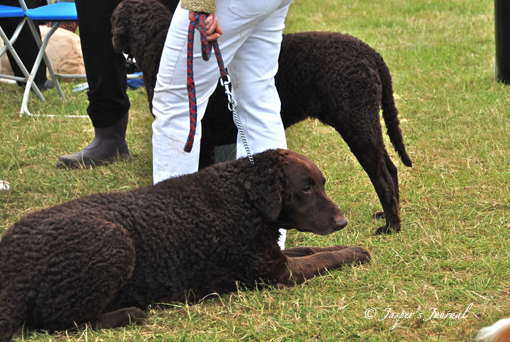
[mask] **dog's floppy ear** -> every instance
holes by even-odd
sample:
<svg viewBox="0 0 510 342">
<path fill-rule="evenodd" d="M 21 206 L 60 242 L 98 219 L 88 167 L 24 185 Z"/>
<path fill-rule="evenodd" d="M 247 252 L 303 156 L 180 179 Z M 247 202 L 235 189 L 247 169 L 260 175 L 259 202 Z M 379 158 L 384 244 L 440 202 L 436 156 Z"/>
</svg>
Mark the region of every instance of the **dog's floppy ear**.
<svg viewBox="0 0 510 342">
<path fill-rule="evenodd" d="M 279 164 L 276 160 L 277 158 L 256 158 L 254 165 L 248 167 L 253 168 L 253 172 L 250 172 L 250 176 L 245 182 L 245 187 L 250 199 L 254 205 L 264 216 L 269 221 L 276 221 L 279 216 L 282 209 L 282 199 L 284 187 L 282 180 L 284 174 Z M 266 152 L 263 154 L 268 154 L 271 152 Z"/>
<path fill-rule="evenodd" d="M 245 181 L 245 189 L 246 189 L 250 199 L 254 205 L 263 215 L 268 221 L 276 221 L 282 209 L 282 187 L 280 186 L 280 182 L 267 182 L 259 183 L 257 180 L 253 179 Z"/>
</svg>

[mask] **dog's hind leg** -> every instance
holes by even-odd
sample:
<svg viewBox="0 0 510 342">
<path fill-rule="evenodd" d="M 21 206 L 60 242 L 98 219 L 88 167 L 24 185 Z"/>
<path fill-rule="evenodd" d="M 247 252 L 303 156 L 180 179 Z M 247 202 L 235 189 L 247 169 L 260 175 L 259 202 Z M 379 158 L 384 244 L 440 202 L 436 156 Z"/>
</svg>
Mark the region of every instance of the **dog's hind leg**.
<svg viewBox="0 0 510 342">
<path fill-rule="evenodd" d="M 138 308 L 134 307 L 130 307 L 102 314 L 94 321 L 91 324 L 93 328 L 102 329 L 114 328 L 127 326 L 130 324 L 134 324 L 141 325 L 145 320 L 147 316 L 144 311 Z"/>
<path fill-rule="evenodd" d="M 306 256 L 294 257 L 287 257 L 286 270 L 276 278 L 277 279 L 275 286 L 279 287 L 290 286 L 302 283 L 306 280 L 314 277 L 327 270 L 339 268 L 345 265 L 369 262 L 371 258 L 370 254 L 364 248 L 358 247 L 345 247 L 340 250 L 320 252 Z"/>
<path fill-rule="evenodd" d="M 396 232 L 400 232 L 401 228 L 399 199 L 397 170 L 385 149 L 383 150 L 383 154 L 378 153 L 380 149 L 367 147 L 360 149 L 351 149 L 366 172 L 369 176 L 384 210 L 384 216 L 386 219 L 386 225 L 378 228 L 375 234 L 380 234 Z"/>
<path fill-rule="evenodd" d="M 37 295 L 31 308 L 27 322 L 28 326 L 52 330 L 65 330 L 86 323 L 95 321 L 114 300 L 123 284 L 129 279 L 134 269 L 135 261 L 135 250 L 129 234 L 121 225 L 99 218 L 93 217 L 98 213 L 82 212 L 80 216 L 72 217 L 67 220 L 68 227 L 65 234 L 59 234 L 59 240 L 55 241 L 46 240 L 49 245 L 48 267 L 40 275 L 41 279 L 37 288 Z"/>
<path fill-rule="evenodd" d="M 394 190 L 397 201 L 397 203 L 400 203 L 399 188 L 398 173 L 397 169 L 395 165 L 390 158 L 389 154 L 385 149 L 384 151 L 384 157 L 386 166 L 390 175 L 391 175 L 393 182 L 394 186 Z"/>
<path fill-rule="evenodd" d="M 27 312 L 27 306 L 25 296 L 21 294 L 17 291 L 13 291 L 11 286 L 3 289 L 0 294 L 0 342 L 6 342 L 11 341 L 15 333 L 23 324 L 26 318 Z"/>
<path fill-rule="evenodd" d="M 398 205 L 400 203 L 399 188 L 398 183 L 399 185 L 398 178 L 398 172 L 396 167 L 390 158 L 389 155 L 385 149 L 384 157 L 388 171 L 390 174 L 393 180 L 395 194 L 397 201 Z M 382 211 L 374 213 L 374 218 L 379 219 L 384 219 L 385 217 L 384 211 Z"/>
<path fill-rule="evenodd" d="M 383 88 L 377 70 L 365 63 L 360 63 L 352 66 L 353 73 L 352 77 L 343 81 L 342 88 L 336 89 L 334 93 L 340 94 L 344 101 L 332 100 L 332 104 L 328 109 L 330 113 L 339 113 L 335 115 L 330 115 L 320 118 L 321 121 L 334 127 L 341 135 L 368 175 L 375 189 L 384 211 L 386 219 L 386 226 L 378 228 L 377 234 L 395 232 L 400 232 L 399 204 L 397 171 L 395 166 L 391 161 L 386 150 L 383 138 L 380 114 L 380 107 Z"/>
</svg>

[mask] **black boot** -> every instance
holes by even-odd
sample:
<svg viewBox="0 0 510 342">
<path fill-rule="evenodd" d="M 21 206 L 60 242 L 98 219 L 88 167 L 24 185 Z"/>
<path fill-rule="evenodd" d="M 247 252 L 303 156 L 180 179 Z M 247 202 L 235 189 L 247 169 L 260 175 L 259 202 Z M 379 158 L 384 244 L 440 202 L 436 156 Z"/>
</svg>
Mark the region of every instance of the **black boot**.
<svg viewBox="0 0 510 342">
<path fill-rule="evenodd" d="M 128 122 L 129 113 L 126 113 L 121 119 L 112 126 L 105 128 L 94 128 L 95 132 L 94 140 L 85 148 L 81 151 L 73 154 L 61 156 L 57 163 L 57 167 L 62 167 L 77 168 L 83 166 L 96 166 L 105 165 L 114 162 L 118 159 L 123 160 L 127 160 L 131 156 L 125 139 Z"/>
</svg>

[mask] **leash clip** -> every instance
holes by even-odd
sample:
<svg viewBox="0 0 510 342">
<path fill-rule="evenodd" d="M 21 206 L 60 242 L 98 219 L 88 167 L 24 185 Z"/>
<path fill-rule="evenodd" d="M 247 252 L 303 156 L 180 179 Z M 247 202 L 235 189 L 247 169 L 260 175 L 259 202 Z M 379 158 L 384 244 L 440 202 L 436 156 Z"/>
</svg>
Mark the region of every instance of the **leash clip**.
<svg viewBox="0 0 510 342">
<path fill-rule="evenodd" d="M 220 79 L 220 84 L 224 87 L 228 102 L 228 109 L 233 112 L 237 106 L 237 102 L 235 100 L 231 91 L 231 81 L 230 77 L 227 73 L 226 76 L 226 81 L 223 76 Z"/>
</svg>

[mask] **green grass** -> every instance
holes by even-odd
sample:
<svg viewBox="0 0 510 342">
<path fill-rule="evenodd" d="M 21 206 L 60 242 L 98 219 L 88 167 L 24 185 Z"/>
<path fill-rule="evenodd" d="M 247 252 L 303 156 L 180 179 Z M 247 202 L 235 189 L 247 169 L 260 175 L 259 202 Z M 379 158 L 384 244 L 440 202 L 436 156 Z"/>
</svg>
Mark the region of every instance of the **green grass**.
<svg viewBox="0 0 510 342">
<path fill-rule="evenodd" d="M 100 331 L 80 330 L 51 334 L 39 331 L 25 331 L 16 338 L 20 341 L 238 341 L 470 341 L 480 328 L 510 314 L 510 88 L 494 81 L 494 29 L 493 2 L 488 0 L 386 0 L 329 0 L 313 1 L 295 0 L 287 19 L 287 32 L 318 30 L 341 31 L 362 39 L 382 54 L 391 71 L 407 149 L 415 166 L 406 168 L 388 146 L 399 171 L 402 208 L 403 232 L 397 235 L 373 236 L 374 231 L 381 224 L 370 217 L 381 207 L 370 181 L 339 135 L 330 128 L 314 121 L 305 121 L 288 130 L 289 148 L 307 155 L 319 165 L 328 178 L 327 191 L 349 219 L 349 226 L 341 232 L 323 237 L 290 231 L 287 246 L 344 244 L 365 246 L 373 256 L 372 264 L 333 271 L 291 289 L 279 290 L 265 288 L 212 297 L 197 305 L 179 304 L 148 310 L 149 318 L 145 326 Z M 0 231 L 6 230 L 21 217 L 31 212 L 94 192 L 130 189 L 151 183 L 151 119 L 143 91 L 130 91 L 132 108 L 127 140 L 134 155 L 130 161 L 100 168 L 69 171 L 55 168 L 57 156 L 82 149 L 92 138 L 92 128 L 88 119 L 18 117 L 22 93 L 16 86 L 0 85 L 0 179 L 11 182 L 12 190 L 0 193 Z M 61 102 L 54 91 L 47 92 L 48 101 L 44 105 L 34 98 L 30 104 L 33 112 L 60 114 L 85 114 L 86 93 L 71 93 L 72 84 L 65 84 L 68 101 Z M 441 313 L 462 313 L 473 303 L 465 318 L 428 318 L 435 309 Z M 390 317 L 403 312 L 414 315 L 399 320 L 384 318 L 390 307 Z M 375 319 L 368 319 L 364 315 L 369 307 L 378 310 Z"/>
</svg>

